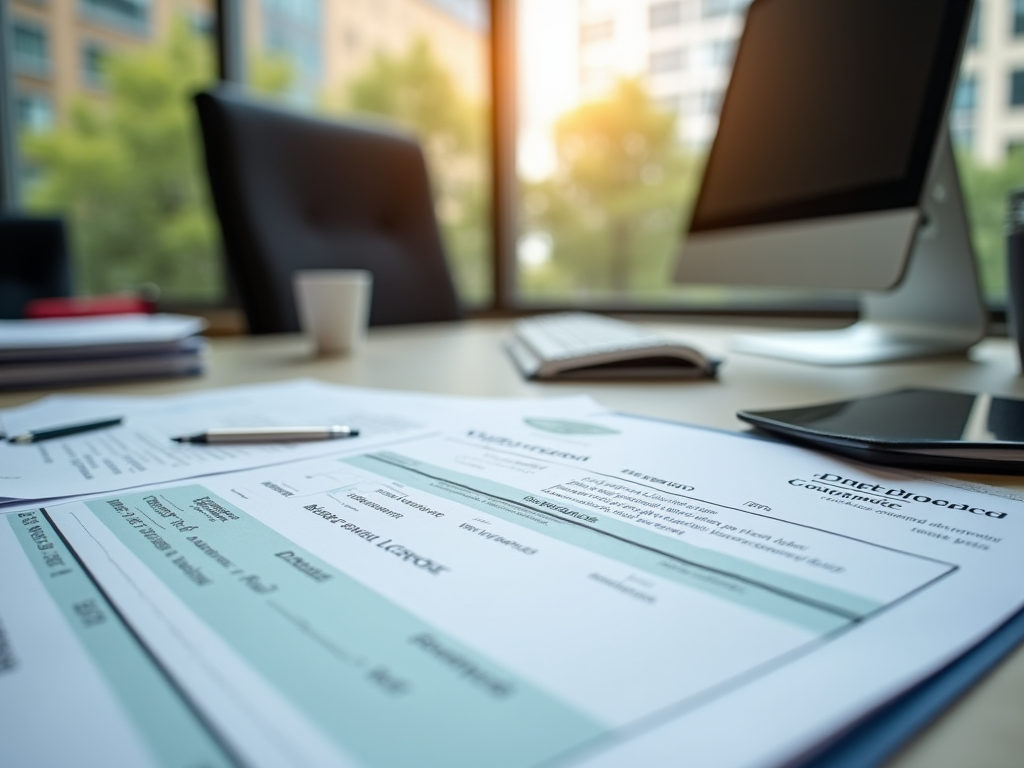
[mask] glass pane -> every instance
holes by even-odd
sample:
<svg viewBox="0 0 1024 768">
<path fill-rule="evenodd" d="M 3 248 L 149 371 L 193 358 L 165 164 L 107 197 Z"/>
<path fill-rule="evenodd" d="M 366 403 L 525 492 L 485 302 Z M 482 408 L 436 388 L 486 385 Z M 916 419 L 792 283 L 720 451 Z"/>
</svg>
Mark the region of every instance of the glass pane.
<svg viewBox="0 0 1024 768">
<path fill-rule="evenodd" d="M 675 286 L 670 276 L 696 193 L 704 160 L 717 128 L 717 117 L 748 0 L 518 0 L 519 127 L 517 154 L 520 198 L 516 273 L 519 296 L 524 303 L 552 303 L 710 307 L 768 304 L 796 306 L 831 304 L 851 298 L 838 293 Z M 960 150 L 961 169 L 987 296 L 998 302 L 1004 294 L 1002 217 L 1006 189 L 1024 182 L 1024 154 L 1016 160 L 1015 136 L 1024 144 L 1024 124 L 1017 111 L 1011 49 L 1024 54 L 1024 32 L 1016 33 L 1021 2 L 986 2 L 972 27 L 972 37 L 949 123 Z M 1001 72 L 997 82 L 985 82 L 991 69 Z M 996 20 L 989 10 L 1005 11 Z"/>
<path fill-rule="evenodd" d="M 489 21 L 487 0 L 245 0 L 245 37 L 247 75 L 250 87 L 298 108 L 328 115 L 390 120 L 417 134 L 424 148 L 435 195 L 435 206 L 460 298 L 468 305 L 483 304 L 490 299 L 491 271 L 489 150 L 487 141 L 489 101 Z"/>
<path fill-rule="evenodd" d="M 1019 0 L 977 0 L 950 114 L 950 126 L 958 161 L 986 298 L 995 306 L 1005 305 L 1006 294 L 1005 243 L 1005 216 L 1007 192 L 1024 184 L 1024 65 L 1019 63 L 1024 52 L 1024 3 Z"/>
<path fill-rule="evenodd" d="M 630 0 L 519 0 L 519 133 L 517 145 L 520 199 L 517 263 L 518 296 L 526 303 L 621 304 L 653 305 L 686 303 L 716 306 L 739 301 L 747 303 L 779 292 L 710 288 L 678 288 L 670 277 L 683 226 L 693 201 L 705 154 L 716 129 L 718 107 L 728 76 L 734 44 L 740 33 L 745 3 L 732 0 L 697 0 L 641 3 Z"/>
<path fill-rule="evenodd" d="M 190 95 L 215 79 L 208 4 L 156 3 L 145 0 L 77 0 L 73 2 L 9 0 L 14 39 L 14 83 L 22 198 L 28 211 L 64 216 L 70 230 L 77 293 L 91 295 L 136 291 L 145 285 L 158 285 L 164 301 L 214 303 L 223 298 L 222 271 L 215 220 L 208 199 Z"/>
</svg>

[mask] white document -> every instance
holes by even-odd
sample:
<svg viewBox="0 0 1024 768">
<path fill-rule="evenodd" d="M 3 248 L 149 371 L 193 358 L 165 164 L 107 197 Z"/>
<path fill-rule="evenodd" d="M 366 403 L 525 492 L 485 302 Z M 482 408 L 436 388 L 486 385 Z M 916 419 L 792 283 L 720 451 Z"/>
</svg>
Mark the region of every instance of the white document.
<svg viewBox="0 0 1024 768">
<path fill-rule="evenodd" d="M 208 325 L 202 318 L 168 314 L 125 314 L 93 317 L 20 320 L 0 320 L 0 360 L 65 359 L 104 354 L 127 354 L 166 347 L 202 331 Z"/>
<path fill-rule="evenodd" d="M 41 556 L 32 543 L 53 541 L 50 520 L 75 551 L 90 582 L 97 584 L 208 731 L 183 718 L 180 742 L 215 764 L 219 749 L 253 765 L 379 766 L 692 765 L 700 768 L 778 766 L 796 759 L 977 643 L 1024 604 L 1024 505 L 1013 500 L 738 436 L 600 412 L 566 411 L 535 401 L 467 415 L 444 434 L 421 434 L 377 448 L 346 444 L 330 456 L 80 502 L 0 520 L 0 560 L 9 571 Z M 5 588 L 0 605 L 13 658 L 33 643 L 28 591 Z M 24 735 L 0 744 L 0 763 L 18 764 L 19 749 L 39 750 L 27 708 Z M 16 707 L 7 689 L 16 673 L 0 677 L 0 714 Z M 118 762 L 116 739 L 91 756 L 97 765 Z M 132 740 L 155 747 L 145 725 L 135 725 Z M 35 566 L 49 585 L 64 564 Z M 97 666 L 113 701 L 129 701 Z M 23 670 L 42 690 L 46 668 Z"/>
<path fill-rule="evenodd" d="M 167 397 L 125 397 L 58 395 L 0 413 L 5 434 L 11 436 L 38 429 L 123 415 L 123 425 L 37 443 L 11 444 L 0 441 L 0 504 L 90 494 L 294 460 L 336 451 L 333 441 L 255 445 L 197 445 L 172 442 L 174 436 L 199 433 L 212 428 L 261 426 L 344 425 L 360 429 L 359 443 L 373 443 L 435 428 L 466 408 L 495 407 L 504 400 L 392 392 L 340 386 L 307 380 L 229 388 Z M 563 398 L 559 401 L 593 407 L 588 398 Z"/>
</svg>

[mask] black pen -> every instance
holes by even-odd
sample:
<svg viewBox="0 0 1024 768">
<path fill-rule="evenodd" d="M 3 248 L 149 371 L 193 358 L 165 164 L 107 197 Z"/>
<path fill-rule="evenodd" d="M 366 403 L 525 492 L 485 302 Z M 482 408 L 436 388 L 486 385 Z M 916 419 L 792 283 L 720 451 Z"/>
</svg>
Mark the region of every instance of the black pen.
<svg viewBox="0 0 1024 768">
<path fill-rule="evenodd" d="M 297 442 L 340 439 L 358 436 L 359 430 L 346 426 L 300 426 L 298 427 L 273 427 L 212 429 L 196 435 L 175 437 L 170 439 L 180 443 L 216 444 L 221 443 L 258 443 Z"/>
<path fill-rule="evenodd" d="M 26 444 L 59 437 L 67 436 L 108 427 L 119 425 L 123 422 L 123 417 L 117 417 L 97 421 L 80 423 L 26 432 L 9 438 L 7 442 L 18 444 Z"/>
</svg>

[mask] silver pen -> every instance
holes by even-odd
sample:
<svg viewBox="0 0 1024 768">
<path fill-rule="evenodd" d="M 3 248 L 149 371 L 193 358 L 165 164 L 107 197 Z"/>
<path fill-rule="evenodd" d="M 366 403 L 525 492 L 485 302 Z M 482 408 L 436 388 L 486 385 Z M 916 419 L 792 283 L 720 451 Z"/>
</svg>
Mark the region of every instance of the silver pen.
<svg viewBox="0 0 1024 768">
<path fill-rule="evenodd" d="M 298 442 L 349 438 L 358 436 L 359 431 L 350 426 L 325 426 L 269 427 L 211 429 L 199 434 L 170 438 L 176 442 L 206 444 Z"/>
</svg>

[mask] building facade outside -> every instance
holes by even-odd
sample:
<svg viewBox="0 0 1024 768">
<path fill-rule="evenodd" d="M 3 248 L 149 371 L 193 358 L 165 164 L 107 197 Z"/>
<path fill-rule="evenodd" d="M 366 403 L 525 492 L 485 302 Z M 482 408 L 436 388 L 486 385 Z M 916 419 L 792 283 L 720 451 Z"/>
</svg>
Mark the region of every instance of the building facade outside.
<svg viewBox="0 0 1024 768">
<path fill-rule="evenodd" d="M 961 69 L 960 79 L 951 110 L 950 122 L 956 142 L 983 164 L 995 165 L 1004 161 L 1010 151 L 1024 145 L 1024 0 L 976 0 L 972 25 Z"/>
<path fill-rule="evenodd" d="M 481 100 L 486 90 L 487 73 L 481 65 L 486 53 L 486 24 L 476 0 L 251 0 L 244 6 L 245 46 L 249 58 L 260 55 L 279 56 L 287 60 L 292 74 L 288 93 L 297 103 L 313 106 L 326 94 L 336 93 L 379 52 L 403 53 L 416 38 L 427 38 L 463 92 Z M 213 24 L 210 0 L 2 0 L 10 4 L 13 48 L 12 55 L 15 107 L 20 131 L 43 131 L 63 122 L 74 99 L 104 100 L 103 57 L 114 50 L 150 46 L 167 36 L 176 16 L 185 19 L 197 33 L 209 35 Z"/>
<path fill-rule="evenodd" d="M 326 4 L 324 19 L 325 39 L 324 82 L 329 92 L 335 92 L 367 67 L 378 53 L 402 55 L 416 39 L 429 40 L 433 52 L 453 78 L 458 89 L 466 97 L 478 102 L 485 100 L 488 92 L 488 72 L 485 65 L 488 46 L 487 23 L 483 14 L 484 4 L 475 0 L 346 0 L 324 0 Z"/>
<path fill-rule="evenodd" d="M 580 92 L 583 99 L 596 98 L 607 92 L 615 81 L 624 76 L 642 76 L 652 97 L 668 110 L 677 114 L 681 141 L 690 148 L 705 147 L 714 135 L 721 98 L 728 81 L 735 44 L 742 30 L 743 14 L 749 0 L 661 0 L 654 2 L 637 2 L 629 0 L 580 0 L 580 45 L 579 68 Z"/>
<path fill-rule="evenodd" d="M 166 35 L 175 15 L 180 14 L 200 28 L 209 29 L 210 13 L 208 0 L 45 0 L 3 0 L 10 3 L 10 15 L 15 108 L 20 130 L 43 131 L 63 121 L 73 100 L 80 97 L 102 101 L 104 94 L 102 60 L 109 52 L 126 48 L 147 46 Z"/>
<path fill-rule="evenodd" d="M 538 157 L 527 176 L 536 181 L 548 177 L 554 164 L 551 128 L 558 115 L 607 95 L 621 77 L 637 77 L 657 104 L 677 115 L 677 141 L 694 157 L 711 141 L 748 0 L 520 0 L 520 6 L 531 8 L 530 24 L 523 24 L 519 66 L 538 61 L 529 92 L 520 92 L 520 158 Z M 279 59 L 287 63 L 288 76 L 281 95 L 300 109 L 337 111 L 344 108 L 348 84 L 373 68 L 381 54 L 398 61 L 423 39 L 463 97 L 485 108 L 489 93 L 487 4 L 481 0 L 246 0 L 242 7 L 246 65 L 254 71 L 262 60 Z M 22 132 L 35 132 L 66 124 L 71 105 L 77 98 L 101 104 L 110 99 L 104 83 L 104 57 L 113 51 L 150 47 L 167 38 L 176 19 L 183 19 L 198 35 L 207 35 L 212 53 L 212 0 L 4 0 L 10 9 L 15 111 Z M 1024 144 L 1024 0 L 978 0 L 949 120 L 955 142 L 979 167 L 1006 168 L 1011 150 Z M 457 271 L 475 275 L 467 284 L 484 286 L 486 207 L 478 193 L 474 226 L 452 236 L 462 238 Z M 979 243 L 995 275 L 1001 268 L 1001 192 L 973 212 L 991 218 Z M 486 151 L 474 147 L 471 174 L 462 173 L 460 163 L 442 163 L 437 176 L 485 178 Z M 549 36 L 541 33 L 553 24 L 556 8 L 568 4 L 570 25 Z M 654 260 L 646 247 L 629 258 L 653 274 Z M 565 296 L 574 295 L 582 278 L 565 273 Z M 453 191 L 449 198 L 467 199 L 464 184 L 445 184 Z M 676 240 L 677 224 L 666 223 L 665 243 Z M 557 85 L 563 69 L 571 87 Z M 473 117 L 483 134 L 483 113 Z M 556 56 L 536 47 L 540 39 Z M 34 169 L 24 168 L 29 182 Z"/>
<path fill-rule="evenodd" d="M 735 45 L 742 31 L 743 15 L 750 0 L 654 0 L 646 3 L 633 0 L 580 0 L 579 82 L 582 98 L 595 98 L 607 92 L 618 76 L 643 76 L 651 95 L 679 117 L 680 140 L 694 149 L 706 146 L 714 136 L 722 94 L 727 86 Z M 956 144 L 984 165 L 1002 164 L 1009 151 L 1024 144 L 1024 0 L 977 0 L 959 78 L 951 107 L 950 126 Z"/>
<path fill-rule="evenodd" d="M 525 12 L 519 53 L 521 70 L 530 87 L 520 90 L 519 176 L 525 202 L 519 259 L 521 281 L 536 296 L 559 302 L 606 301 L 690 306 L 764 301 L 773 306 L 829 301 L 829 297 L 813 292 L 798 296 L 672 285 L 670 269 L 699 187 L 703 158 L 717 130 L 718 117 L 749 0 L 517 0 Z M 1024 0 L 977 0 L 958 82 L 952 97 L 949 124 L 958 155 L 960 173 L 985 295 L 997 306 L 1006 300 L 1004 217 L 1007 191 L 1024 184 L 1024 154 L 1011 151 L 1024 144 Z M 570 85 L 530 63 L 531 52 L 545 53 L 551 68 L 564 66 Z M 674 116 L 674 145 L 664 149 L 656 114 Z M 610 178 L 630 178 L 629 157 L 642 158 L 641 174 L 626 187 L 608 183 Z M 561 44 L 545 29 L 564 18 L 568 26 L 559 32 Z M 556 86 L 562 106 L 553 109 Z"/>
<path fill-rule="evenodd" d="M 86 294 L 133 290 L 145 283 L 156 283 L 170 301 L 207 303 L 225 295 L 215 220 L 206 195 L 189 93 L 216 82 L 213 0 L 0 0 L 9 6 L 14 117 L 17 121 L 21 202 L 27 209 L 63 216 L 69 221 L 78 289 Z M 246 0 L 241 5 L 243 55 L 251 86 L 302 111 L 339 113 L 355 108 L 381 112 L 371 104 L 347 104 L 352 82 L 370 80 L 371 95 L 389 92 L 394 113 L 402 113 L 403 94 L 416 89 L 417 51 L 428 60 L 434 81 L 448 98 L 449 118 L 474 123 L 462 133 L 484 136 L 486 123 L 488 27 L 484 0 Z M 457 280 L 467 300 L 481 301 L 486 291 L 486 153 L 482 143 L 431 169 L 437 183 L 439 215 L 447 232 Z M 470 181 L 481 191 L 472 196 L 462 193 Z M 89 108 L 75 113 L 78 102 Z"/>
<path fill-rule="evenodd" d="M 487 26 L 480 0 L 247 0 L 245 7 L 245 45 L 250 54 L 279 58 L 288 63 L 291 75 L 287 98 L 299 106 L 313 107 L 333 101 L 345 85 L 367 68 L 377 54 L 403 55 L 417 39 L 429 40 L 433 50 L 465 96 L 480 100 L 486 92 L 487 73 L 482 65 L 487 49 Z"/>
</svg>

